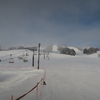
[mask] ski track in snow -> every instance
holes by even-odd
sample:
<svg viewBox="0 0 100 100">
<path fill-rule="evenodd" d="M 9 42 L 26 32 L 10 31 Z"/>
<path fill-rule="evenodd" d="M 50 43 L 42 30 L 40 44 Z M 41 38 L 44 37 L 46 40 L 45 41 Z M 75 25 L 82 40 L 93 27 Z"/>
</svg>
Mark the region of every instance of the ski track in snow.
<svg viewBox="0 0 100 100">
<path fill-rule="evenodd" d="M 92 58 L 87 56 L 81 57 L 66 57 L 59 59 L 55 59 L 51 57 L 52 61 L 49 61 L 47 73 L 47 81 L 48 87 L 47 85 L 44 91 L 44 98 L 43 100 L 76 100 L 99 100 L 100 98 L 100 77 L 100 59 L 96 57 Z M 59 55 L 58 56 L 59 58 Z"/>
<path fill-rule="evenodd" d="M 34 74 L 35 70 L 30 71 L 32 70 L 28 71 L 27 72 L 28 69 L 28 67 L 26 71 L 22 70 L 23 71 L 18 71 L 18 69 L 14 68 L 16 69 L 13 68 L 11 69 L 9 70 L 11 71 L 8 70 L 4 72 L 1 72 L 2 76 L 2 78 L 6 78 L 4 81 L 1 81 L 2 84 L 0 84 L 0 89 L 4 89 L 5 87 L 8 88 L 12 86 L 15 86 L 17 83 L 17 85 L 27 79 L 36 75 L 38 74 Z M 10 75 L 11 77 L 7 79 L 7 77 Z M 5 76 L 6 77 L 4 77 L 4 76 Z M 5 83 L 5 81 L 6 81 L 6 82 Z"/>
</svg>

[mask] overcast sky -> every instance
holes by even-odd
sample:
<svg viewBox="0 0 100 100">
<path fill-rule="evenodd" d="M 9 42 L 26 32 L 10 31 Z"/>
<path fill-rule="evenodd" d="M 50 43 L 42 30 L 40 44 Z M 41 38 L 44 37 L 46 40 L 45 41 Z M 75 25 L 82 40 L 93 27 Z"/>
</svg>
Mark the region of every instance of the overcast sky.
<svg viewBox="0 0 100 100">
<path fill-rule="evenodd" d="M 54 44 L 60 45 L 73 46 L 81 47 L 85 46 L 89 46 L 100 47 L 100 0 L 0 0 L 0 43 L 1 47 L 17 46 L 21 45 L 26 46 L 31 46 L 38 45 L 38 43 L 41 43 L 41 46 L 46 46 Z"/>
</svg>

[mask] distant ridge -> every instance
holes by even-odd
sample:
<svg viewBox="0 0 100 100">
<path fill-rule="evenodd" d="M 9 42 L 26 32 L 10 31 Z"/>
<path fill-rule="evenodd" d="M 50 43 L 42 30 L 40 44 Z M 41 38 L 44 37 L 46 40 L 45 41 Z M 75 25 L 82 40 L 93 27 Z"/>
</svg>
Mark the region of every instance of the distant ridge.
<svg viewBox="0 0 100 100">
<path fill-rule="evenodd" d="M 51 52 L 56 51 L 57 51 L 61 48 L 68 48 L 76 50 L 74 51 L 79 51 L 81 50 L 76 47 L 67 46 L 55 45 L 50 45 L 46 47 L 46 50 Z"/>
<path fill-rule="evenodd" d="M 62 48 L 66 48 L 73 49 L 76 53 L 77 54 L 82 54 L 83 52 L 83 50 L 76 47 L 67 46 L 55 45 L 51 45 L 47 47 L 46 48 L 45 50 L 49 52 L 57 52 L 61 53 L 59 52 Z"/>
</svg>

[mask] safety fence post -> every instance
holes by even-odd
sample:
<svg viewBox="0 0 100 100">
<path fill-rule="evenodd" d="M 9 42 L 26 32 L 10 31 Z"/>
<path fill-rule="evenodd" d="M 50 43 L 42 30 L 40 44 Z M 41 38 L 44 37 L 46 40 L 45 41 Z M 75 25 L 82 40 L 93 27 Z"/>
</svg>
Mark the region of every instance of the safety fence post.
<svg viewBox="0 0 100 100">
<path fill-rule="evenodd" d="M 14 100 L 13 95 L 11 95 L 11 100 Z"/>
<path fill-rule="evenodd" d="M 38 100 L 38 84 L 37 82 L 36 93 L 36 100 Z"/>
<path fill-rule="evenodd" d="M 45 84 L 46 86 L 45 78 L 46 80 L 46 70 L 44 68 L 44 72 L 43 81 L 43 89 Z"/>
<path fill-rule="evenodd" d="M 42 85 L 43 85 L 42 81 L 43 79 L 41 77 L 40 89 L 41 89 L 40 92 L 40 96 L 42 96 Z"/>
<path fill-rule="evenodd" d="M 44 85 L 46 85 L 45 79 L 46 77 L 46 70 L 44 68 L 44 73 L 43 78 L 40 78 L 42 79 L 38 82 L 37 83 L 33 88 L 26 93 L 14 100 L 21 100 L 20 99 L 24 97 L 35 89 L 36 89 L 36 100 L 38 100 L 38 97 L 41 96 L 42 96 L 42 90 L 44 87 Z M 12 94 L 11 96 L 11 100 L 13 100 L 15 99 L 14 98 Z M 40 86 L 40 91 L 39 89 Z M 40 84 L 40 85 L 39 86 L 39 84 Z"/>
</svg>

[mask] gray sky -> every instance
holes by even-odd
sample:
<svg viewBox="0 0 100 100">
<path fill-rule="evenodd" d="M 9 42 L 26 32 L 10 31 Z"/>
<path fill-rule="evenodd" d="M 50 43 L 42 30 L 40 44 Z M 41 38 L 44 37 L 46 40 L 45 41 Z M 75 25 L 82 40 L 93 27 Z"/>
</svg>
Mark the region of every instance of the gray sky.
<svg viewBox="0 0 100 100">
<path fill-rule="evenodd" d="M 85 46 L 91 46 L 100 47 L 100 43 L 99 45 L 100 39 L 100 0 L 0 0 L 0 43 L 1 47 L 17 46 L 22 45 L 27 46 L 31 46 L 38 45 L 40 42 L 42 46 L 46 46 L 54 44 L 61 45 L 72 46 L 76 46 L 80 47 Z"/>
</svg>

